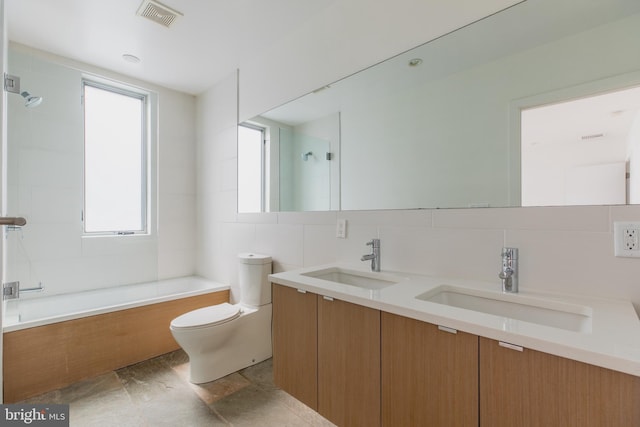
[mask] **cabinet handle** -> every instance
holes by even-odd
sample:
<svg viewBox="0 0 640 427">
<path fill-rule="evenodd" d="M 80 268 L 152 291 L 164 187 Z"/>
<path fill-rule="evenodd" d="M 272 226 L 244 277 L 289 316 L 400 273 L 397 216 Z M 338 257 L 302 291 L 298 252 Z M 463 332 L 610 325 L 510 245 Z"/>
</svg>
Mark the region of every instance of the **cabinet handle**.
<svg viewBox="0 0 640 427">
<path fill-rule="evenodd" d="M 297 292 L 304 294 L 308 293 L 307 292 L 306 290 L 301 289 L 297 289 Z"/>
<path fill-rule="evenodd" d="M 453 328 L 446 327 L 441 325 L 438 325 L 438 329 L 441 331 L 453 334 L 457 334 L 457 330 Z"/>
<path fill-rule="evenodd" d="M 332 297 L 327 296 L 323 296 L 323 299 L 327 301 L 334 301 L 334 298 Z"/>
<path fill-rule="evenodd" d="M 499 346 L 509 349 L 522 352 L 524 348 L 521 346 L 516 345 L 500 341 L 499 342 Z"/>
</svg>

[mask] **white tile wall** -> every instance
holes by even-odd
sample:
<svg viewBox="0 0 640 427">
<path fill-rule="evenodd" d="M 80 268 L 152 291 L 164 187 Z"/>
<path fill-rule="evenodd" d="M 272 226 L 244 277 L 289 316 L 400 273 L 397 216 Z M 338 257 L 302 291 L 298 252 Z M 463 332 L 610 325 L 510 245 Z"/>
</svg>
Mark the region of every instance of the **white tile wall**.
<svg viewBox="0 0 640 427">
<path fill-rule="evenodd" d="M 9 72 L 21 76 L 22 88 L 45 98 L 43 104 L 36 109 L 25 109 L 20 96 L 8 95 L 8 214 L 26 216 L 29 225 L 19 232 L 9 234 L 8 266 L 6 270 L 7 280 L 20 280 L 25 287 L 35 286 L 39 280 L 44 283 L 47 291 L 34 297 L 194 274 L 196 260 L 196 97 L 150 85 L 146 85 L 158 97 L 158 121 L 157 170 L 151 171 L 158 179 L 157 190 L 151 193 L 157 201 L 157 233 L 150 237 L 83 238 L 81 218 L 83 177 L 82 114 L 80 103 L 80 70 L 85 66 L 62 58 L 54 59 L 28 47 L 13 45 L 9 60 Z M 88 72 L 141 86 L 145 84 L 87 66 Z"/>
<path fill-rule="evenodd" d="M 382 244 L 382 268 L 428 274 L 494 281 L 497 288 L 501 246 L 514 246 L 520 249 L 521 289 L 600 296 L 629 300 L 640 310 L 640 259 L 614 258 L 612 222 L 616 220 L 640 220 L 640 206 L 596 206 L 574 207 L 462 209 L 390 211 L 352 211 L 295 213 L 239 214 L 235 212 L 235 190 L 226 190 L 233 186 L 227 181 L 223 188 L 201 180 L 210 176 L 209 168 L 218 167 L 235 154 L 235 139 L 223 136 L 224 131 L 212 131 L 207 124 L 199 122 L 200 161 L 199 186 L 202 198 L 199 209 L 200 235 L 198 271 L 205 276 L 232 284 L 234 298 L 238 296 L 236 253 L 248 251 L 262 252 L 273 256 L 275 272 L 337 261 L 358 263 L 361 255 L 370 251 L 365 244 L 371 237 L 380 237 Z M 222 104 L 235 111 L 235 100 L 216 98 L 215 93 L 234 93 L 229 87 L 226 91 L 216 86 L 202 96 L 200 117 L 210 117 L 209 112 L 220 110 Z M 337 218 L 344 218 L 348 222 L 346 239 L 336 239 L 335 226 Z M 218 85 L 234 86 L 237 80 L 230 78 Z M 219 124 L 230 134 L 226 122 Z"/>
</svg>

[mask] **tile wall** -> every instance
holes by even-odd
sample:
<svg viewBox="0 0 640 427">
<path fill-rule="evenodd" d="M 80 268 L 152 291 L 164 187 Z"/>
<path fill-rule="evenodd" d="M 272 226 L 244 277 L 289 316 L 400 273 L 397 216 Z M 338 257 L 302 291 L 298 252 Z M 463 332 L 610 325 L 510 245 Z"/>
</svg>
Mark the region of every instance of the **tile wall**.
<svg viewBox="0 0 640 427">
<path fill-rule="evenodd" d="M 616 206 L 429 210 L 361 211 L 294 213 L 237 214 L 235 194 L 235 86 L 237 82 L 235 74 L 198 98 L 198 159 L 199 163 L 198 192 L 199 255 L 197 267 L 199 273 L 214 279 L 232 284 L 232 295 L 237 298 L 237 253 L 247 251 L 262 252 L 273 256 L 275 272 L 337 261 L 359 263 L 360 256 L 369 250 L 364 243 L 373 237 L 380 237 L 382 244 L 382 268 L 487 281 L 499 286 L 497 275 L 500 263 L 500 250 L 504 245 L 520 248 L 521 289 L 597 296 L 631 300 L 640 311 L 640 259 L 617 258 L 613 256 L 613 220 L 640 220 L 640 206 Z M 335 239 L 335 227 L 338 217 L 348 221 L 347 239 Z"/>
<path fill-rule="evenodd" d="M 194 274 L 195 261 L 195 97 L 162 88 L 23 46 L 11 44 L 9 54 L 9 72 L 20 76 L 23 90 L 45 97 L 41 106 L 26 110 L 22 97 L 11 94 L 7 96 L 8 112 L 8 215 L 27 217 L 28 225 L 21 230 L 8 233 L 6 281 L 20 280 L 22 287 L 33 287 L 42 282 L 46 292 L 23 295 L 29 298 Z M 159 166 L 151 168 L 150 177 L 158 179 L 151 191 L 153 202 L 152 211 L 157 211 L 157 223 L 152 219 L 153 233 L 149 236 L 83 237 L 81 217 L 83 205 L 83 131 L 80 81 L 86 75 L 102 77 L 144 88 L 157 98 L 157 121 L 153 130 L 157 133 L 157 145 L 151 151 Z"/>
</svg>

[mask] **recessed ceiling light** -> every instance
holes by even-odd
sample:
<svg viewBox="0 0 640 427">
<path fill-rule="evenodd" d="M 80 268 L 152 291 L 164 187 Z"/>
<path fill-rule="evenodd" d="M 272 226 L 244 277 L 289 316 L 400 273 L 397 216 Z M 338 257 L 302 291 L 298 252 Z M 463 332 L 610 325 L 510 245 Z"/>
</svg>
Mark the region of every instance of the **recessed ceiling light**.
<svg viewBox="0 0 640 427">
<path fill-rule="evenodd" d="M 132 63 L 138 63 L 140 62 L 140 58 L 134 55 L 130 54 L 123 54 L 122 57 L 125 61 Z"/>
</svg>

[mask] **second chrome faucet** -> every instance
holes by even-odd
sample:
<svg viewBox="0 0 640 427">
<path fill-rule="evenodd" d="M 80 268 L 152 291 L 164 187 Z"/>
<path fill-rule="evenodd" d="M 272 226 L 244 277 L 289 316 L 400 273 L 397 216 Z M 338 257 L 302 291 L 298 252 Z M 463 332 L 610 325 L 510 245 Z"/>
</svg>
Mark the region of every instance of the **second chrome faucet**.
<svg viewBox="0 0 640 427">
<path fill-rule="evenodd" d="M 372 254 L 366 254 L 361 257 L 361 261 L 365 261 L 370 260 L 371 262 L 371 271 L 380 272 L 380 239 L 374 238 L 365 244 L 372 247 Z"/>
<path fill-rule="evenodd" d="M 502 284 L 502 291 L 506 293 L 518 293 L 518 248 L 503 247 L 501 255 L 502 259 L 502 265 L 501 270 L 498 276 L 501 280 Z"/>
</svg>

